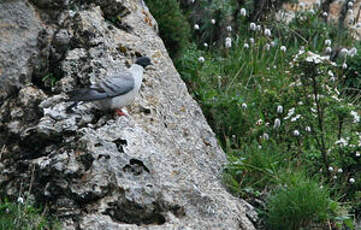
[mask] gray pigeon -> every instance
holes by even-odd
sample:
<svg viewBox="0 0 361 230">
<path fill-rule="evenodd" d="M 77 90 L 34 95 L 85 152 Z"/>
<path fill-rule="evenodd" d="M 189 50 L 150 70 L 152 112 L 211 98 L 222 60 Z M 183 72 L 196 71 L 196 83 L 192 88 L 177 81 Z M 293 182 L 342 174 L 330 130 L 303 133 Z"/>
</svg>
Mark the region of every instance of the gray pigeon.
<svg viewBox="0 0 361 230">
<path fill-rule="evenodd" d="M 76 106 L 79 101 L 94 101 L 100 109 L 104 110 L 115 109 L 115 110 L 119 116 L 125 115 L 120 108 L 125 106 L 131 104 L 137 95 L 141 86 L 143 75 L 144 68 L 149 65 L 152 65 L 150 58 L 146 57 L 138 57 L 136 61 L 127 71 L 118 73 L 105 79 L 102 81 L 90 86 L 90 88 L 86 88 L 78 89 L 72 91 L 68 93 L 70 101 L 75 101 L 75 103 L 68 108 L 67 111 L 73 107 Z"/>
</svg>

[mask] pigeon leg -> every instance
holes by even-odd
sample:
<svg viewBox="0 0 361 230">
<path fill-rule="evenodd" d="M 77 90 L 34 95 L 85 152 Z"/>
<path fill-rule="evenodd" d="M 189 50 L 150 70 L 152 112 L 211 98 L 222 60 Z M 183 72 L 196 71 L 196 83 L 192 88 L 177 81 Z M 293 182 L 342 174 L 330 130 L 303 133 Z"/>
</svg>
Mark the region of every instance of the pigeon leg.
<svg viewBox="0 0 361 230">
<path fill-rule="evenodd" d="M 120 109 L 115 109 L 116 114 L 119 116 L 126 116 L 126 114 Z"/>
</svg>

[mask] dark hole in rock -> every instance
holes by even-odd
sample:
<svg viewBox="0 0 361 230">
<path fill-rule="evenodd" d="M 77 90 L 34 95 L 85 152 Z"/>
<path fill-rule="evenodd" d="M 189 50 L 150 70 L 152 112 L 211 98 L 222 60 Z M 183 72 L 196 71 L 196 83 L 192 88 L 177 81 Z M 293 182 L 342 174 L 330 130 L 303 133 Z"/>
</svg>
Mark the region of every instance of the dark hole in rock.
<svg viewBox="0 0 361 230">
<path fill-rule="evenodd" d="M 142 107 L 144 106 L 139 106 L 140 112 L 141 112 L 145 114 L 150 114 L 151 112 L 152 111 L 148 108 Z"/>
<path fill-rule="evenodd" d="M 130 159 L 130 165 L 137 165 L 141 167 L 146 171 L 149 173 L 150 173 L 150 171 L 144 164 L 141 160 L 136 159 L 132 158 L 134 159 Z"/>
<path fill-rule="evenodd" d="M 98 158 L 96 159 L 100 160 L 102 158 L 108 159 L 107 160 L 111 158 L 109 155 L 99 154 Z"/>
<path fill-rule="evenodd" d="M 90 167 L 91 167 L 94 160 L 94 157 L 89 153 L 85 153 L 87 154 L 83 154 L 79 156 L 79 158 L 80 162 L 84 165 L 85 169 L 86 172 Z"/>
<path fill-rule="evenodd" d="M 38 135 L 35 131 L 30 135 L 24 139 L 25 140 L 19 142 L 19 147 L 23 150 L 20 159 L 34 159 L 43 156 L 47 155 L 48 154 L 44 151 L 46 147 L 52 145 L 60 146 L 63 142 L 63 138 L 59 136 L 46 137 L 42 135 Z"/>
<path fill-rule="evenodd" d="M 165 217 L 161 213 L 160 207 L 152 208 L 153 210 L 150 210 L 151 208 L 143 207 L 138 204 L 131 202 L 127 202 L 120 204 L 108 204 L 111 206 L 103 213 L 110 216 L 113 220 L 124 223 L 131 224 L 135 224 L 139 226 L 144 225 L 163 225 L 166 221 Z"/>
<path fill-rule="evenodd" d="M 113 141 L 116 145 L 119 151 L 119 152 L 123 153 L 125 152 L 123 146 L 127 146 L 127 140 L 118 138 L 119 139 L 117 139 Z"/>
<path fill-rule="evenodd" d="M 98 147 L 104 146 L 101 144 L 103 143 L 97 143 L 93 146 Z"/>
</svg>

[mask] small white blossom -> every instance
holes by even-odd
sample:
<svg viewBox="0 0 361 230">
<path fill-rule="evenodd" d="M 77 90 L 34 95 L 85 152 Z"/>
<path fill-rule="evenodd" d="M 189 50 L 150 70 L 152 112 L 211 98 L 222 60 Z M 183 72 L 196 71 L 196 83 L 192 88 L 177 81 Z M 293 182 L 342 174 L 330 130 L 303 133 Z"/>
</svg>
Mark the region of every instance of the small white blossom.
<svg viewBox="0 0 361 230">
<path fill-rule="evenodd" d="M 348 146 L 348 141 L 345 139 L 341 137 L 340 139 L 335 142 L 336 145 L 340 145 L 342 147 L 346 146 L 347 144 Z"/>
<path fill-rule="evenodd" d="M 227 48 L 231 48 L 232 46 L 232 39 L 230 37 L 226 37 L 225 42 L 225 47 Z"/>
<path fill-rule="evenodd" d="M 18 197 L 17 202 L 21 204 L 24 204 L 24 199 L 22 197 Z"/>
<path fill-rule="evenodd" d="M 271 32 L 270 29 L 266 28 L 264 31 L 264 35 L 267 36 L 271 36 Z"/>
<path fill-rule="evenodd" d="M 191 3 L 194 3 L 195 1 L 196 0 L 191 0 Z"/>
<path fill-rule="evenodd" d="M 242 105 L 242 109 L 245 109 L 243 110 L 247 109 L 247 104 L 246 103 L 242 103 L 241 107 Z"/>
<path fill-rule="evenodd" d="M 323 17 L 327 17 L 328 15 L 328 13 L 327 12 L 323 12 L 322 15 Z"/>
<path fill-rule="evenodd" d="M 300 134 L 298 130 L 294 130 L 293 133 L 294 136 L 299 136 Z"/>
<path fill-rule="evenodd" d="M 354 47 L 350 49 L 349 52 L 349 56 L 352 57 L 357 54 L 357 49 Z"/>
<path fill-rule="evenodd" d="M 334 174 L 333 179 L 337 179 L 337 176 L 335 175 Z"/>
<path fill-rule="evenodd" d="M 259 119 L 256 123 L 256 125 L 260 126 L 260 124 L 261 126 L 263 122 L 262 119 Z"/>
<path fill-rule="evenodd" d="M 356 111 L 351 111 L 350 113 L 352 117 L 353 115 L 353 123 L 358 123 L 360 121 L 360 117 Z"/>
<path fill-rule="evenodd" d="M 356 152 L 355 155 L 356 157 L 360 157 L 360 153 L 358 152 Z"/>
<path fill-rule="evenodd" d="M 241 16 L 246 16 L 247 14 L 247 12 L 245 8 L 241 8 L 240 12 Z"/>
<path fill-rule="evenodd" d="M 330 70 L 329 69 L 328 74 L 330 77 L 334 77 L 334 75 L 332 71 Z"/>
<path fill-rule="evenodd" d="M 205 58 L 202 56 L 198 58 L 198 61 L 202 63 L 205 61 Z"/>
<path fill-rule="evenodd" d="M 273 40 L 270 44 L 273 48 L 276 44 Z"/>
<path fill-rule="evenodd" d="M 305 3 L 304 2 L 301 2 L 300 1 L 299 6 L 301 9 L 305 8 Z"/>
<path fill-rule="evenodd" d="M 330 46 L 332 43 L 333 42 L 329 39 L 327 39 L 326 41 L 325 39 L 325 44 L 326 46 Z"/>
<path fill-rule="evenodd" d="M 342 48 L 339 53 L 341 57 L 347 56 L 349 51 L 345 48 Z"/>
<path fill-rule="evenodd" d="M 353 13 L 353 9 L 349 9 L 347 10 L 347 14 L 348 14 L 352 15 Z"/>
<path fill-rule="evenodd" d="M 281 113 L 279 114 L 283 113 L 283 106 L 282 105 L 278 105 L 277 108 L 277 113 Z"/>
<path fill-rule="evenodd" d="M 328 46 L 328 47 L 325 48 L 325 53 L 330 54 L 332 52 L 332 48 Z"/>
<path fill-rule="evenodd" d="M 291 122 L 295 122 L 296 121 L 300 118 L 301 118 L 301 115 L 299 114 L 298 113 L 295 117 L 291 118 Z"/>
<path fill-rule="evenodd" d="M 273 128 L 276 129 L 280 127 L 281 123 L 280 119 L 276 118 L 274 122 L 274 124 Z"/>
<path fill-rule="evenodd" d="M 197 24 L 195 24 L 194 27 L 195 30 L 199 30 L 199 25 Z"/>
<path fill-rule="evenodd" d="M 261 25 L 257 25 L 257 30 L 260 31 L 261 31 Z"/>
<path fill-rule="evenodd" d="M 226 29 L 229 33 L 230 32 L 232 31 L 232 26 L 227 26 Z"/>
<path fill-rule="evenodd" d="M 347 69 L 347 67 L 348 67 L 346 63 L 343 63 L 342 67 L 343 69 Z"/>
<path fill-rule="evenodd" d="M 312 9 L 310 9 L 309 12 L 310 13 L 313 15 L 315 14 L 315 11 Z"/>
<path fill-rule="evenodd" d="M 208 47 L 208 43 L 204 43 L 203 45 L 204 47 Z"/>
<path fill-rule="evenodd" d="M 242 46 L 246 49 L 250 48 L 249 47 L 249 44 L 248 43 L 244 43 L 244 46 Z"/>
<path fill-rule="evenodd" d="M 352 185 L 355 181 L 355 179 L 354 178 L 350 178 L 349 181 Z"/>
<path fill-rule="evenodd" d="M 211 23 L 214 24 L 216 23 L 216 20 L 215 19 L 211 19 Z"/>
<path fill-rule="evenodd" d="M 265 140 L 269 140 L 269 135 L 266 133 L 265 132 L 262 136 L 263 139 Z"/>
<path fill-rule="evenodd" d="M 256 24 L 252 22 L 250 24 L 250 30 L 255 31 L 257 28 Z"/>
<path fill-rule="evenodd" d="M 343 173 L 343 169 L 341 168 L 340 168 L 336 171 L 339 173 Z"/>
<path fill-rule="evenodd" d="M 333 172 L 334 170 L 332 166 L 329 166 L 328 171 Z"/>
<path fill-rule="evenodd" d="M 286 46 L 281 46 L 280 49 L 282 52 L 286 52 L 287 49 Z"/>
<path fill-rule="evenodd" d="M 308 125 L 305 129 L 306 132 L 311 132 L 311 127 L 309 126 Z"/>
<path fill-rule="evenodd" d="M 349 1 L 347 5 L 349 8 L 352 8 L 354 4 L 353 3 L 352 1 Z"/>
<path fill-rule="evenodd" d="M 295 112 L 295 108 L 294 107 L 290 109 L 289 110 L 287 116 L 283 119 L 285 120 L 289 119 L 294 113 Z"/>
<path fill-rule="evenodd" d="M 251 44 L 254 44 L 255 41 L 253 37 L 252 37 L 249 39 Z"/>
</svg>

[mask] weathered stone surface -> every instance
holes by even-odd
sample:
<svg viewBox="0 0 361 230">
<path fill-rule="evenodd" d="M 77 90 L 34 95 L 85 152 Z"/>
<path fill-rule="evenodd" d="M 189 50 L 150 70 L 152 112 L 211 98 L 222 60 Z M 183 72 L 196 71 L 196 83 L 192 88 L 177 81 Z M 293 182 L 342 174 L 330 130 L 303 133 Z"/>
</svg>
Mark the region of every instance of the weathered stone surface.
<svg viewBox="0 0 361 230">
<path fill-rule="evenodd" d="M 38 35 L 42 28 L 41 27 L 40 22 L 33 7 L 24 1 L 2 1 L 0 5 L 0 85 L 0 101 L 16 91 L 27 83 L 31 82 L 31 77 L 33 65 L 33 59 L 36 59 L 39 51 L 37 44 Z"/>
<path fill-rule="evenodd" d="M 255 229 L 252 223 L 257 217 L 252 207 L 227 193 L 220 179 L 221 170 L 226 161 L 225 154 L 220 148 L 199 107 L 191 97 L 175 69 L 157 33 L 156 23 L 142 1 L 118 0 L 79 2 L 72 10 L 62 9 L 69 1 L 49 1 L 43 0 L 38 2 L 36 11 L 43 15 L 55 4 L 59 7 L 58 18 L 53 21 L 36 21 L 36 26 L 42 23 L 53 30 L 45 36 L 51 38 L 48 43 L 43 38 L 39 52 L 42 57 L 47 56 L 51 75 L 57 82 L 53 83 L 51 78 L 42 80 L 37 73 L 32 79 L 32 85 L 26 87 L 19 85 L 20 90 L 15 97 L 6 99 L 0 108 L 0 129 L 2 150 L 0 185 L 9 195 L 16 196 L 22 188 L 27 190 L 32 179 L 32 192 L 38 202 L 46 203 L 52 212 L 63 220 L 65 229 Z M 140 95 L 128 109 L 130 115 L 126 117 L 115 117 L 97 109 L 92 103 L 84 103 L 66 112 L 66 108 L 72 103 L 66 101 L 65 92 L 74 88 L 86 86 L 126 67 L 137 54 L 151 57 L 154 67 L 146 70 Z M 26 68 L 25 74 L 31 76 L 32 68 Z"/>
</svg>

